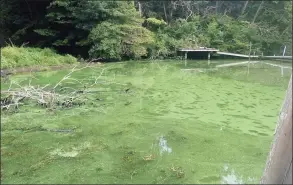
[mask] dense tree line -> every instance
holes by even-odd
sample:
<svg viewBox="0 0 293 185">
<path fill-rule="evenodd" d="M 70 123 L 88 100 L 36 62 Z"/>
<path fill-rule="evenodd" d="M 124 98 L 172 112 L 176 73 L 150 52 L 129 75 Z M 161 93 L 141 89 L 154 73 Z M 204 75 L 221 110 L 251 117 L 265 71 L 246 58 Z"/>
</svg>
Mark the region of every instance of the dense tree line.
<svg viewBox="0 0 293 185">
<path fill-rule="evenodd" d="M 1 31 L 8 43 L 12 42 L 16 45 L 27 45 L 37 47 L 50 47 L 62 53 L 68 53 L 86 58 L 131 59 L 142 58 L 152 58 L 174 56 L 178 48 L 195 47 L 203 46 L 217 48 L 221 50 L 240 53 L 248 53 L 249 43 L 252 43 L 252 51 L 258 54 L 264 53 L 265 55 L 280 54 L 284 45 L 288 48 L 286 53 L 291 55 L 292 35 L 292 1 L 254 1 L 250 0 L 242 1 L 191 1 L 181 0 L 159 1 L 152 0 L 146 1 L 141 0 L 131 1 L 70 0 L 0 0 L 0 17 Z"/>
</svg>

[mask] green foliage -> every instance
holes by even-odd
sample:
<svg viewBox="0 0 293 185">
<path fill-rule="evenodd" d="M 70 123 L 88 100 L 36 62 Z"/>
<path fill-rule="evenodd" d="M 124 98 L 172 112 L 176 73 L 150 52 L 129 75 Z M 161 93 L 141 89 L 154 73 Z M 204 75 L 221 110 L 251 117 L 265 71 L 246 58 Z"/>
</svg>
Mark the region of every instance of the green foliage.
<svg viewBox="0 0 293 185">
<path fill-rule="evenodd" d="M 55 36 L 56 35 L 56 31 L 51 30 L 47 29 L 37 29 L 33 31 L 39 34 L 39 35 L 46 36 Z"/>
<path fill-rule="evenodd" d="M 43 49 L 37 48 L 13 47 L 7 46 L 9 47 L 4 47 L 2 50 L 1 65 L 1 69 L 5 69 L 17 67 L 28 67 L 41 65 L 42 66 L 47 66 L 65 64 L 69 64 L 76 63 L 77 59 L 67 53 L 65 56 L 60 55 L 56 53 L 51 49 L 47 48 Z"/>
<path fill-rule="evenodd" d="M 163 27 L 167 25 L 167 24 L 164 20 L 160 20 L 152 17 L 150 18 L 148 18 L 144 21 L 146 21 L 146 27 L 151 30 L 155 31 L 158 30 L 158 29 Z"/>
<path fill-rule="evenodd" d="M 121 59 L 121 57 L 135 58 L 139 58 L 147 55 L 147 49 L 149 45 L 153 43 L 153 33 L 142 26 L 143 19 L 140 18 L 138 12 L 135 10 L 134 5 L 128 2 L 122 2 L 118 1 L 113 3 L 114 8 L 111 11 L 111 15 L 114 17 L 108 21 L 105 21 L 95 27 L 91 32 L 89 36 L 90 39 L 94 45 L 89 52 L 91 57 L 102 57 L 116 59 Z"/>
<path fill-rule="evenodd" d="M 286 54 L 293 54 L 290 48 L 292 44 L 292 1 L 286 1 L 183 1 L 179 0 L 169 1 L 127 1 L 54 0 L 46 1 L 31 1 L 5 0 L 0 2 L 1 7 L 6 7 L 0 10 L 0 22 L 2 29 L 1 31 L 17 45 L 28 43 L 32 46 L 45 47 L 52 47 L 60 52 L 89 57 L 108 57 L 117 59 L 126 58 L 132 59 L 146 56 L 154 58 L 175 55 L 177 49 L 183 47 L 195 48 L 200 46 L 213 47 L 225 51 L 240 53 L 247 53 L 251 41 L 253 52 L 268 54 L 280 54 L 280 49 L 286 45 L 288 49 Z M 139 3 L 141 12 L 137 12 Z"/>
</svg>

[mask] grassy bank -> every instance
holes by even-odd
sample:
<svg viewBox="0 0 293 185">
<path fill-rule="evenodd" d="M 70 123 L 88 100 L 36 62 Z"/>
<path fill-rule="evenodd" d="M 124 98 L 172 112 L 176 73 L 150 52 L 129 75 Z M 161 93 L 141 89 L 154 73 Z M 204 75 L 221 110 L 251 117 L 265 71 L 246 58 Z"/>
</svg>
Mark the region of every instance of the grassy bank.
<svg viewBox="0 0 293 185">
<path fill-rule="evenodd" d="M 48 48 L 42 49 L 38 48 L 20 47 L 13 47 L 9 46 L 1 49 L 1 69 L 10 69 L 18 67 L 34 67 L 39 66 L 43 67 L 50 66 L 66 64 L 72 64 L 77 62 L 76 58 L 70 55 L 60 55 L 56 53 L 52 50 Z"/>
</svg>

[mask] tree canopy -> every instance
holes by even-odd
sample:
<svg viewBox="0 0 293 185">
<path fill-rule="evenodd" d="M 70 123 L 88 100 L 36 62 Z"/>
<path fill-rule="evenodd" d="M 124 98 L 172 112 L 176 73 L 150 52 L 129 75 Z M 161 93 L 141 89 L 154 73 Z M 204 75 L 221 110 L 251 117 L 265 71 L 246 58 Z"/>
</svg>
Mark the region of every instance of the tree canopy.
<svg viewBox="0 0 293 185">
<path fill-rule="evenodd" d="M 82 57 L 119 59 L 132 59 L 144 57 L 158 57 L 175 56 L 177 48 L 186 47 L 196 47 L 203 46 L 217 48 L 224 51 L 240 53 L 247 53 L 250 41 L 252 45 L 252 50 L 258 54 L 263 53 L 267 55 L 281 53 L 284 46 L 288 47 L 286 55 L 291 55 L 292 35 L 292 1 L 188 1 L 182 0 L 160 1 L 151 0 L 147 1 L 118 1 L 78 0 L 44 0 L 40 1 L 34 0 L 0 0 L 1 9 L 0 14 L 1 33 L 5 36 L 7 42 L 12 42 L 16 45 L 25 45 L 40 47 L 50 47 L 62 53 L 67 53 Z"/>
</svg>

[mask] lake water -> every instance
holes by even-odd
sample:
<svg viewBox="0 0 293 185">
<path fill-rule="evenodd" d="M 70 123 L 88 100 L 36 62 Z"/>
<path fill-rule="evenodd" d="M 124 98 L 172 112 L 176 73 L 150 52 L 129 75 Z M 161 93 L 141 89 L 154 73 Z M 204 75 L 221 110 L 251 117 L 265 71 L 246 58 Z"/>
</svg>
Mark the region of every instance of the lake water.
<svg viewBox="0 0 293 185">
<path fill-rule="evenodd" d="M 246 65 L 216 68 L 217 65 L 244 61 L 230 60 L 211 61 L 210 65 L 205 61 L 166 61 L 110 63 L 76 72 L 71 76 L 80 82 L 70 81 L 61 85 L 79 89 L 91 84 L 104 68 L 104 71 L 96 85 L 89 88 L 90 92 L 85 97 L 86 105 L 50 111 L 28 103 L 21 107 L 17 113 L 1 113 L 2 138 L 1 147 L 2 183 L 8 183 L 154 183 L 201 183 L 205 184 L 216 183 L 231 184 L 258 183 L 263 171 L 281 106 L 289 80 L 291 69 L 285 70 L 282 77 L 280 68 L 267 65 L 260 62 L 250 65 L 249 73 Z M 31 83 L 35 85 L 56 84 L 69 70 L 35 73 Z M 15 76 L 11 79 L 23 85 L 29 82 L 30 74 Z M 74 129 L 74 131 L 65 133 L 44 131 L 44 129 Z M 9 84 L 2 84 L 1 90 L 8 88 Z M 276 62 L 282 65 L 290 66 L 290 64 Z"/>
</svg>

